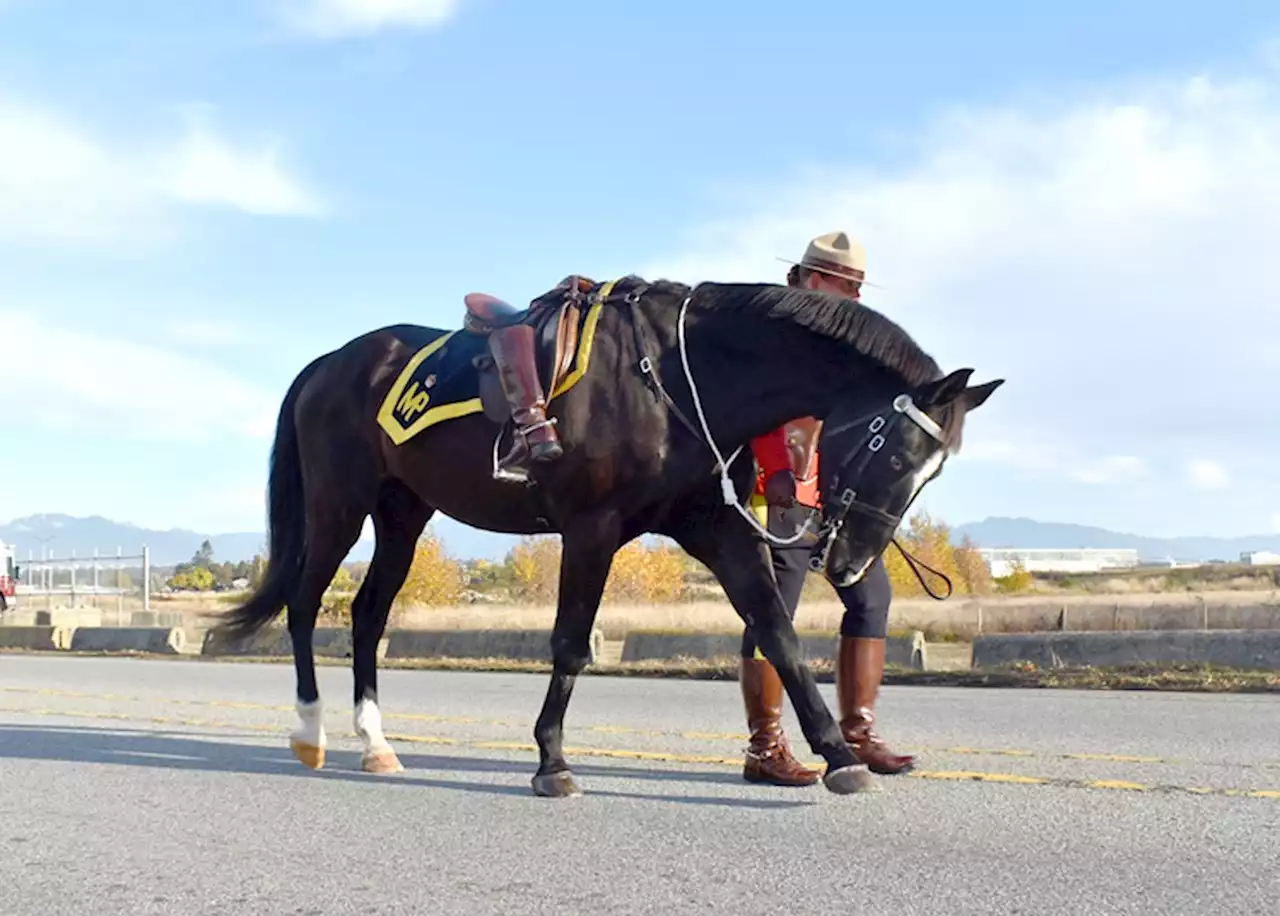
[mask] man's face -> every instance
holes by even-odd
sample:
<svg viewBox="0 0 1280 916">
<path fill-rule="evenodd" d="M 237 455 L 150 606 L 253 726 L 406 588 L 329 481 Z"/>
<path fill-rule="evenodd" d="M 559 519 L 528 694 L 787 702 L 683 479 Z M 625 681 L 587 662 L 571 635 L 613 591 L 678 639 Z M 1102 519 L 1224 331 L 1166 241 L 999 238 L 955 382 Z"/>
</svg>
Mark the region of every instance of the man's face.
<svg viewBox="0 0 1280 916">
<path fill-rule="evenodd" d="M 808 274 L 805 284 L 807 288 L 851 298 L 856 301 L 860 300 L 861 283 L 855 280 L 842 278 L 823 273 L 813 271 Z"/>
</svg>

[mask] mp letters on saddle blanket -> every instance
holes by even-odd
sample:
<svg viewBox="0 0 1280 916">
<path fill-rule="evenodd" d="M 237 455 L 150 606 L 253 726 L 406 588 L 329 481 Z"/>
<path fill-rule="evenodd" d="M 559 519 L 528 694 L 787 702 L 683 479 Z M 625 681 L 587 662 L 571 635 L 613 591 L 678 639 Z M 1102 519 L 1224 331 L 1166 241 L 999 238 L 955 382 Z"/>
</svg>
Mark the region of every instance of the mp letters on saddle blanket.
<svg viewBox="0 0 1280 916">
<path fill-rule="evenodd" d="M 487 352 L 487 339 L 460 329 L 443 333 L 420 349 L 409 359 L 386 396 L 378 414 L 378 423 L 395 445 L 402 445 L 426 429 L 443 422 L 483 411 L 479 390 L 479 373 L 472 363 L 474 358 Z M 596 302 L 581 314 L 577 348 L 572 366 L 551 394 L 552 401 L 574 387 L 588 369 L 595 329 L 604 303 Z M 541 364 L 545 359 L 541 352 L 538 358 Z"/>
</svg>

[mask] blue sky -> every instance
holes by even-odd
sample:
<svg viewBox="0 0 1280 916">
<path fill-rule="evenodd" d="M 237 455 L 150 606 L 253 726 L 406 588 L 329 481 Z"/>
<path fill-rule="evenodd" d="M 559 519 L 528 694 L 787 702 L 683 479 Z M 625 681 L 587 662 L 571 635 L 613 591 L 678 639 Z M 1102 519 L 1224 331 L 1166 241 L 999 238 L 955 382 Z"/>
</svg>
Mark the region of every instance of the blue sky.
<svg viewBox="0 0 1280 916">
<path fill-rule="evenodd" d="M 44 510 L 216 532 L 260 529 L 270 428 L 283 390 L 310 357 L 374 326 L 401 321 L 456 326 L 467 290 L 526 300 L 568 273 L 669 275 L 680 279 L 777 280 L 811 235 L 843 227 L 865 240 L 875 282 L 866 301 L 899 319 L 943 363 L 1010 380 L 973 420 L 964 451 L 924 495 L 928 510 L 956 524 L 996 514 L 1085 523 L 1156 535 L 1280 532 L 1280 428 L 1273 405 L 1280 366 L 1280 274 L 1265 268 L 1280 222 L 1280 12 L 1258 1 L 1218 5 L 1207 28 L 1202 7 L 1136 2 L 1057 5 L 809 3 L 791 17 L 764 3 L 519 4 L 509 0 L 62 0 L 0 0 L 0 374 L 9 420 L 0 459 L 0 521 Z"/>
</svg>

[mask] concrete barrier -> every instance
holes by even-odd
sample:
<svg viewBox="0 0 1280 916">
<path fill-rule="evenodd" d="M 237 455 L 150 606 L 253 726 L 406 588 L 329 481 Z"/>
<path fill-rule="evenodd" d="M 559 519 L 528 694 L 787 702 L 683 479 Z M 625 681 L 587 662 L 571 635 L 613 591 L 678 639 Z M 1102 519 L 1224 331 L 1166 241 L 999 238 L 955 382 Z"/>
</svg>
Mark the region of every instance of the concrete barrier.
<svg viewBox="0 0 1280 916">
<path fill-rule="evenodd" d="M 987 635 L 978 637 L 973 643 L 973 667 L 978 668 L 1005 666 L 1020 662 L 1030 662 L 1041 668 L 1070 667 L 1115 667 L 1136 665 L 1205 664 L 1247 670 L 1280 670 L 1280 630 L 1164 630 L 1160 631 L 1100 632 L 1076 632 Z"/>
<path fill-rule="evenodd" d="M 232 640 L 211 629 L 205 633 L 200 654 L 204 656 L 244 656 L 293 657 L 292 641 L 287 629 L 280 627 L 269 627 L 246 639 Z M 350 657 L 352 653 L 351 632 L 348 627 L 318 627 L 313 632 L 312 644 L 314 653 L 318 656 L 337 657 Z"/>
<path fill-rule="evenodd" d="M 57 626 L 13 625 L 2 625 L 0 629 L 0 648 L 52 651 L 69 649 L 75 628 Z"/>
<path fill-rule="evenodd" d="M 897 601 L 890 614 L 890 629 L 921 629 L 970 639 L 985 634 L 1059 632 L 1120 632 L 1167 630 L 1280 629 L 1280 602 L 1262 595 L 1248 601 L 1196 596 L 1117 596 L 1111 599 L 1089 599 L 1076 597 L 1013 599 L 955 599 L 925 607 Z"/>
<path fill-rule="evenodd" d="M 166 611 L 135 611 L 129 613 L 129 627 L 185 627 L 188 621 L 188 615 L 178 612 Z"/>
<path fill-rule="evenodd" d="M 38 626 L 81 627 L 95 627 L 103 625 L 103 612 L 98 608 L 87 606 L 70 607 L 35 610 L 34 624 Z"/>
<path fill-rule="evenodd" d="M 121 652 L 132 651 L 162 654 L 182 654 L 185 648 L 185 632 L 179 628 L 157 627 L 77 627 L 73 634 L 69 648 L 73 651 Z"/>
<path fill-rule="evenodd" d="M 632 630 L 625 637 L 622 655 L 622 662 L 671 661 L 679 659 L 733 663 L 739 658 L 742 639 L 741 631 L 698 633 L 673 632 L 658 630 Z M 923 670 L 927 662 L 927 645 L 922 632 L 915 631 L 909 636 L 889 636 L 886 646 L 886 664 Z M 838 636 L 827 631 L 802 631 L 798 633 L 803 657 L 809 662 L 818 661 L 835 662 L 838 646 Z"/>
<path fill-rule="evenodd" d="M 551 662 L 551 629 L 526 630 L 516 629 L 452 630 L 393 629 L 388 632 L 385 657 L 389 659 L 421 658 L 478 659 L 500 658 Z M 589 640 L 592 663 L 602 656 L 604 644 L 603 630 L 594 629 Z"/>
</svg>

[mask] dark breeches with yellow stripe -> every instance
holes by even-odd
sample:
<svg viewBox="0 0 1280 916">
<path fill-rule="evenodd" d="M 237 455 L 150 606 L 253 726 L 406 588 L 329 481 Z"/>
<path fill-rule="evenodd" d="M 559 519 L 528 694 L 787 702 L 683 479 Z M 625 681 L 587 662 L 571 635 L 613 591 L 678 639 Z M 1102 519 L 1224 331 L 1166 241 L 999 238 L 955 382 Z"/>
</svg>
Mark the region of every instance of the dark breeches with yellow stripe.
<svg viewBox="0 0 1280 916">
<path fill-rule="evenodd" d="M 886 638 L 892 590 L 882 557 L 877 557 L 863 578 L 852 587 L 834 589 L 845 608 L 839 635 L 852 638 Z M 811 539 L 805 538 L 793 545 L 783 546 L 770 544 L 773 568 L 790 619 L 794 620 L 808 572 L 807 564 Z M 768 530 L 780 538 L 793 536 L 809 514 L 806 508 L 798 506 L 785 510 L 770 506 L 768 516 Z M 757 648 L 748 630 L 744 630 L 741 652 L 743 658 L 754 658 Z"/>
</svg>

